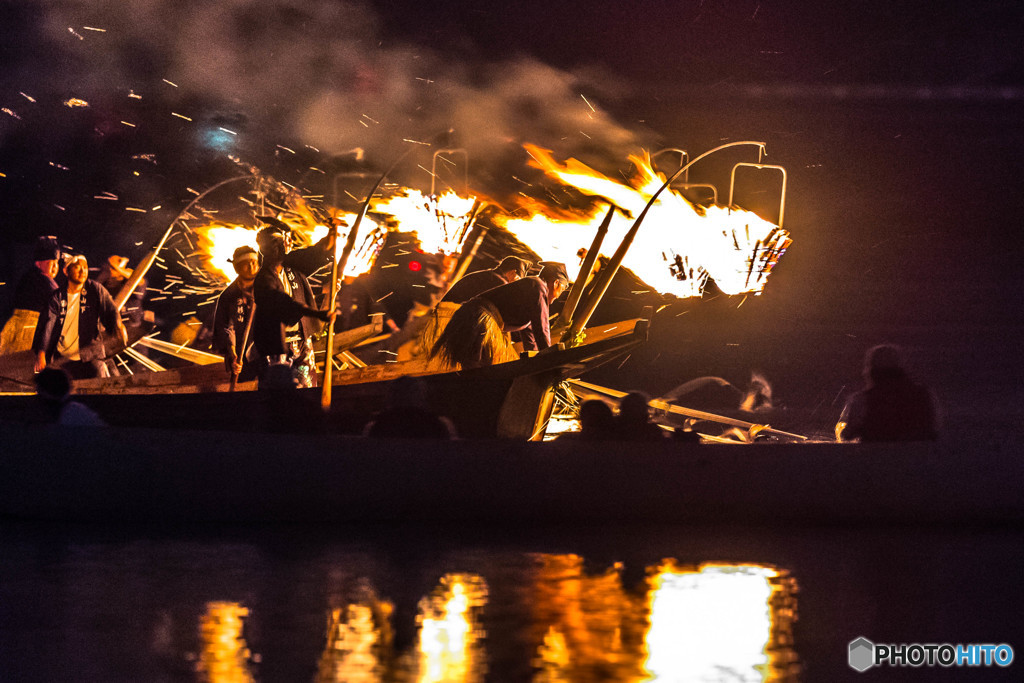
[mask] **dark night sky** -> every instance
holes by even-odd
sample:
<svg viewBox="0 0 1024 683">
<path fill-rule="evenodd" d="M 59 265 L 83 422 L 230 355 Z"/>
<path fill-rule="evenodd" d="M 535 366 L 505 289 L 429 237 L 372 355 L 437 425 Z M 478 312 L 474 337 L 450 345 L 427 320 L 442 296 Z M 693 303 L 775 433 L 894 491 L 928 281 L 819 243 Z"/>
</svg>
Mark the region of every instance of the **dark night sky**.
<svg viewBox="0 0 1024 683">
<path fill-rule="evenodd" d="M 121 0 L 29 0 L 0 3 L 0 230 L 8 247 L 0 258 L 0 282 L 23 266 L 9 261 L 37 233 L 52 232 L 85 250 L 129 252 L 134 261 L 190 198 L 187 187 L 201 188 L 238 171 L 225 155 L 233 153 L 284 179 L 299 182 L 307 168 L 360 146 L 371 165 L 385 165 L 406 143 L 454 127 L 457 145 L 469 148 L 474 183 L 486 193 L 505 193 L 524 162 L 520 144 L 529 140 L 613 173 L 639 148 L 683 147 L 698 153 L 729 140 L 765 140 L 769 162 L 786 166 L 789 178 L 785 226 L 795 239 L 758 306 L 746 305 L 737 326 L 754 325 L 790 345 L 781 328 L 829 327 L 822 344 L 852 339 L 840 362 L 856 362 L 874 324 L 896 328 L 955 323 L 1019 325 L 1022 198 L 1015 188 L 1024 173 L 1024 52 L 1024 6 L 1012 0 L 947 3 L 870 1 L 842 3 L 696 0 L 664 2 L 350 2 L 283 0 L 185 1 Z M 703 167 L 697 177 L 727 192 L 729 164 L 749 158 L 731 157 Z M 72 96 L 89 101 L 87 109 L 62 106 Z M 158 206 L 157 212 L 125 213 L 125 206 Z M 93 199 L 105 191 L 119 196 L 116 202 Z"/>
</svg>

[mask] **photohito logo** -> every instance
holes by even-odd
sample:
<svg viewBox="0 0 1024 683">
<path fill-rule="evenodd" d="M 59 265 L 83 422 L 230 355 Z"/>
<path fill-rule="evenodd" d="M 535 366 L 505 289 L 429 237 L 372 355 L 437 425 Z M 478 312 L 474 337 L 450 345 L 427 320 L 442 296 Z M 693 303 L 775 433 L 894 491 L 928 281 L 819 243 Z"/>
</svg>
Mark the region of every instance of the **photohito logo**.
<svg viewBox="0 0 1024 683">
<path fill-rule="evenodd" d="M 881 644 L 875 644 L 863 637 L 859 637 L 848 644 L 848 662 L 850 667 L 861 673 L 874 666 L 939 666 L 948 667 L 955 666 L 983 667 L 993 666 L 1006 667 L 1013 663 L 1014 652 L 1011 646 L 1007 644 Z"/>
</svg>

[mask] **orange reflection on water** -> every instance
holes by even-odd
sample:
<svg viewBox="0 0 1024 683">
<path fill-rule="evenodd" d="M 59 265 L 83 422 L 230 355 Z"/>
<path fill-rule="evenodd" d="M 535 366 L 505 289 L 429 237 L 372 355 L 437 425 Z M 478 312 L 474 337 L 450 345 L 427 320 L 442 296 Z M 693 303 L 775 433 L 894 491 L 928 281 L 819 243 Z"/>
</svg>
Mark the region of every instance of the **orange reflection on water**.
<svg viewBox="0 0 1024 683">
<path fill-rule="evenodd" d="M 681 568 L 668 560 L 649 579 L 649 604 L 650 626 L 645 639 L 648 654 L 644 668 L 655 680 L 760 682 L 790 680 L 799 672 L 792 647 L 792 623 L 795 619 L 795 581 L 783 570 L 763 565 L 739 564 L 705 564 L 695 568 Z"/>
<path fill-rule="evenodd" d="M 642 638 L 646 625 L 643 597 L 624 591 L 618 566 L 599 574 L 589 575 L 585 572 L 582 556 L 566 555 L 536 555 L 539 565 L 530 601 L 533 618 L 531 641 L 540 642 L 533 665 L 540 671 L 534 677 L 535 683 L 554 683 L 603 680 L 632 681 L 642 679 Z"/>
<path fill-rule="evenodd" d="M 443 577 L 433 594 L 421 600 L 418 619 L 420 630 L 418 653 L 418 675 L 416 680 L 422 683 L 437 683 L 443 681 L 457 681 L 466 683 L 483 680 L 486 672 L 484 651 L 482 645 L 485 634 L 479 623 L 479 613 L 487 601 L 487 586 L 482 577 L 470 574 L 448 574 Z"/>
<path fill-rule="evenodd" d="M 209 602 L 200 620 L 201 653 L 195 667 L 200 680 L 215 683 L 249 683 L 256 680 L 249 669 L 251 654 L 242 635 L 243 618 L 249 615 L 248 609 L 235 602 Z"/>
<path fill-rule="evenodd" d="M 373 590 L 364 585 L 357 600 L 330 611 L 326 646 L 318 667 L 317 683 L 369 683 L 383 680 L 392 638 L 390 623 L 393 607 L 390 602 L 379 600 Z"/>
</svg>

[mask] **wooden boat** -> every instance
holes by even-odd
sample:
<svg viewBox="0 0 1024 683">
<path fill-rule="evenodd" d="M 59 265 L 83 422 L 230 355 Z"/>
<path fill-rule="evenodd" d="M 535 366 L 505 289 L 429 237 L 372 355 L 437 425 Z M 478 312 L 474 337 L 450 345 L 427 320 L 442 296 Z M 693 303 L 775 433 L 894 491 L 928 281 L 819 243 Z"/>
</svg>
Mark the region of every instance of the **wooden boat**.
<svg viewBox="0 0 1024 683">
<path fill-rule="evenodd" d="M 541 438 L 552 406 L 554 386 L 633 350 L 647 339 L 648 319 L 640 318 L 589 330 L 586 344 L 570 348 L 556 347 L 514 361 L 476 369 L 438 373 L 422 360 L 353 367 L 334 373 L 333 398 L 328 414 L 321 412 L 318 389 L 298 389 L 287 393 L 256 391 L 255 383 L 241 383 L 231 392 L 228 376 L 221 362 L 166 371 L 75 382 L 76 399 L 92 408 L 113 427 L 134 427 L 233 431 L 324 432 L 356 435 L 373 414 L 383 408 L 389 384 L 399 376 L 419 376 L 425 381 L 430 407 L 453 421 L 460 436 L 468 438 L 500 437 L 529 440 Z M 24 392 L 0 394 L 0 422 L 31 422 L 38 409 L 36 396 Z"/>
<path fill-rule="evenodd" d="M 509 524 L 615 523 L 814 524 L 1024 524 L 1024 467 L 1019 443 L 944 442 L 911 444 L 753 444 L 744 447 L 700 444 L 560 441 L 537 443 L 509 440 L 380 440 L 348 436 L 127 428 L 100 429 L 0 426 L 0 516 L 9 518 L 126 523 L 247 523 L 444 522 Z"/>
</svg>

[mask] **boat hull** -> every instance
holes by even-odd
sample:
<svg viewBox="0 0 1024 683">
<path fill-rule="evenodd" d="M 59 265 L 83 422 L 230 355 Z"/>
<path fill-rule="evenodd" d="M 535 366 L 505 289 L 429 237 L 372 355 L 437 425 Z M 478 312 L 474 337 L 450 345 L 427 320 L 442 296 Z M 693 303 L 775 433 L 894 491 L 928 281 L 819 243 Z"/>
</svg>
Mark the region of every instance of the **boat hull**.
<svg viewBox="0 0 1024 683">
<path fill-rule="evenodd" d="M 506 440 L 381 440 L 331 435 L 269 434 L 131 429 L 78 429 L 49 426 L 29 429 L 0 426 L 0 515 L 25 519 L 98 522 L 191 523 L 241 523 L 444 522 L 508 524 L 651 523 L 832 524 L 837 523 L 1024 524 L 1024 469 L 1018 444 L 991 445 L 944 443 L 910 444 L 756 444 L 739 446 L 657 443 L 559 441 L 535 443 Z"/>
</svg>

